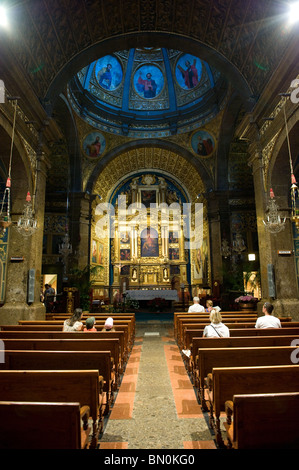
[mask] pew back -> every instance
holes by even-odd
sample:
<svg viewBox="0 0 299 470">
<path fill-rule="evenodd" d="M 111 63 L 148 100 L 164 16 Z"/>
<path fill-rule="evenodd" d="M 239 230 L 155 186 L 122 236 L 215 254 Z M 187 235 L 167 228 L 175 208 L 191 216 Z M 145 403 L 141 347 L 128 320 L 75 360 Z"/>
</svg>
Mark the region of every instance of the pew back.
<svg viewBox="0 0 299 470">
<path fill-rule="evenodd" d="M 51 403 L 35 402 L 37 403 L 1 401 L 0 404 L 0 447 L 3 449 L 78 449 L 82 448 L 80 414 L 80 403 Z"/>
<path fill-rule="evenodd" d="M 299 393 L 271 393 L 267 394 L 256 394 L 234 395 L 234 409 L 233 430 L 234 448 L 239 449 L 282 449 L 286 450 L 299 448 L 299 433 L 298 428 L 299 406 Z"/>
</svg>

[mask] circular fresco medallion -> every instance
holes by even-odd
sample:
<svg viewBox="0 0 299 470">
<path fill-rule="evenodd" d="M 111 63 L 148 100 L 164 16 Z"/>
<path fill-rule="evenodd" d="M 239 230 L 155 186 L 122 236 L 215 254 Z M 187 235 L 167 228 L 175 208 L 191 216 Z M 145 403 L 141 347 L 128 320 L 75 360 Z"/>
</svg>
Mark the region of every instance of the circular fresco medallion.
<svg viewBox="0 0 299 470">
<path fill-rule="evenodd" d="M 198 130 L 192 135 L 191 140 L 191 145 L 193 150 L 198 156 L 203 157 L 208 157 L 212 155 L 215 149 L 215 140 L 213 136 L 208 132 L 204 130 Z"/>
<path fill-rule="evenodd" d="M 199 83 L 201 79 L 202 73 L 202 64 L 200 59 L 190 54 L 183 54 L 178 60 L 176 64 L 175 74 L 177 82 L 183 89 L 187 90 L 191 90 L 196 87 Z"/>
<path fill-rule="evenodd" d="M 86 156 L 92 158 L 98 158 L 103 152 L 105 148 L 106 142 L 104 137 L 101 133 L 97 132 L 92 132 L 86 136 L 83 142 L 83 150 Z"/>
<path fill-rule="evenodd" d="M 164 77 L 162 71 L 156 66 L 151 64 L 147 64 L 142 66 L 135 72 L 133 80 L 135 89 L 138 94 L 145 99 L 149 99 L 154 98 L 159 95 L 162 90 L 164 86 Z"/>
<path fill-rule="evenodd" d="M 120 63 L 117 58 L 112 55 L 107 55 L 98 60 L 95 67 L 95 74 L 98 82 L 100 86 L 106 90 L 112 91 L 116 89 L 120 84 L 122 82 L 123 74 L 122 68 Z"/>
</svg>

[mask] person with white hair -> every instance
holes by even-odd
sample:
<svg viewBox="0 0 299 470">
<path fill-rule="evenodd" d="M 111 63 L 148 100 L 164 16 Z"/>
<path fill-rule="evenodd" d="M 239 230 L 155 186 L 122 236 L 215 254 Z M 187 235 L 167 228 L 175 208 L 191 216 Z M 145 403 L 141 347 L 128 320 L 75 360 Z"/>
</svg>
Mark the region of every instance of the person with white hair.
<svg viewBox="0 0 299 470">
<path fill-rule="evenodd" d="M 113 319 L 112 317 L 108 317 L 105 322 L 105 324 L 102 330 L 103 331 L 115 331 L 115 328 L 113 326 Z"/>
<path fill-rule="evenodd" d="M 205 310 L 203 306 L 199 304 L 199 297 L 193 297 L 193 305 L 189 307 L 188 312 L 189 313 L 197 313 L 205 312 Z"/>
<path fill-rule="evenodd" d="M 223 323 L 222 322 L 222 318 L 220 312 L 220 308 L 215 307 L 211 310 L 210 315 L 210 321 L 211 323 L 204 328 L 203 336 L 206 337 L 229 337 L 230 335 L 229 328 Z"/>
</svg>

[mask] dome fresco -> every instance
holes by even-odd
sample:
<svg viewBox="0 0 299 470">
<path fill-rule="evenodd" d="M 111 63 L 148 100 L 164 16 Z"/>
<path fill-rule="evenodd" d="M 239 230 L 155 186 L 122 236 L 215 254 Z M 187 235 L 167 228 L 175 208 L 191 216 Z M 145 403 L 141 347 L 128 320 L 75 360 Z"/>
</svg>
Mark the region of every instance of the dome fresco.
<svg viewBox="0 0 299 470">
<path fill-rule="evenodd" d="M 94 127 L 107 132 L 137 138 L 162 137 L 191 131 L 206 123 L 216 116 L 224 104 L 227 91 L 227 83 L 225 77 L 207 63 L 192 54 L 163 48 L 132 49 L 118 52 L 101 57 L 78 72 L 68 84 L 68 96 L 75 111 L 87 122 Z"/>
</svg>

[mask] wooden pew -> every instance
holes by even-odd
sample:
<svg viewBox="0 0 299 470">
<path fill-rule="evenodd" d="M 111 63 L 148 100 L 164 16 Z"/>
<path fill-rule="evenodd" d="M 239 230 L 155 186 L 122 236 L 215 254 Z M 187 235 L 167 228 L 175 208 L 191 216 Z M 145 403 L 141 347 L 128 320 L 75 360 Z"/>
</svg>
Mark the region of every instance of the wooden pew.
<svg viewBox="0 0 299 470">
<path fill-rule="evenodd" d="M 28 331 L 32 332 L 36 331 L 43 332 L 62 332 L 62 326 L 59 324 L 34 324 L 30 325 L 0 325 L 0 331 L 6 332 L 11 331 L 21 331 L 23 332 Z M 127 331 L 128 345 L 129 351 L 131 350 L 133 343 L 130 337 L 130 333 L 128 325 L 115 325 L 114 327 L 116 331 Z M 92 335 L 92 332 L 67 332 L 73 334 L 85 334 Z M 97 329 L 97 333 L 101 332 L 103 326 L 96 325 Z"/>
<path fill-rule="evenodd" d="M 299 327 L 295 326 L 289 326 L 283 325 L 283 328 L 277 328 L 259 329 L 254 327 L 250 328 L 234 328 L 230 329 L 230 337 L 250 336 L 285 335 L 293 335 L 299 334 Z M 195 336 L 203 336 L 204 327 L 199 327 L 197 326 L 189 328 L 189 324 L 188 327 L 184 330 L 183 345 L 183 349 L 191 349 L 192 338 Z M 293 325 L 292 321 L 289 325 Z"/>
<path fill-rule="evenodd" d="M 120 373 L 123 373 L 126 365 L 129 353 L 128 338 L 128 329 L 126 328 L 122 331 L 105 331 L 91 332 L 86 334 L 85 332 L 74 332 L 52 331 L 27 331 L 22 330 L 14 331 L 0 331 L 0 340 L 9 339 L 54 339 L 58 340 L 63 339 L 106 339 L 117 338 L 120 344 L 121 358 L 121 366 Z"/>
<path fill-rule="evenodd" d="M 5 449 L 83 449 L 87 447 L 87 435 L 82 433 L 81 429 L 80 412 L 80 403 L 62 403 L 24 402 L 2 401 L 0 404 L 0 448 Z"/>
<path fill-rule="evenodd" d="M 299 405 L 299 393 L 271 393 L 267 394 L 254 394 L 234 395 L 233 400 L 234 416 L 233 425 L 228 428 L 227 432 L 229 441 L 234 449 L 265 449 L 282 450 L 299 449 L 299 434 L 298 427 Z"/>
<path fill-rule="evenodd" d="M 192 381 L 194 382 L 194 370 L 198 361 L 198 348 L 227 348 L 232 347 L 236 348 L 241 347 L 254 347 L 277 346 L 290 346 L 293 340 L 297 338 L 297 335 L 286 335 L 274 336 L 252 336 L 221 338 L 192 337 L 191 354 L 188 360 L 183 357 L 190 373 Z"/>
<path fill-rule="evenodd" d="M 179 320 L 186 319 L 192 319 L 196 318 L 201 319 L 207 319 L 208 322 L 210 322 L 209 317 L 210 319 L 210 315 L 208 312 L 200 313 L 180 313 L 174 312 L 174 326 L 175 338 L 177 333 Z M 257 317 L 258 317 L 257 312 L 253 313 L 249 313 L 243 314 L 239 312 L 233 313 L 224 312 L 220 312 L 222 317 L 225 323 L 226 318 L 231 318 L 233 319 L 238 318 L 242 319 L 243 318 L 247 318 L 252 321 L 256 321 Z M 291 317 L 287 317 L 288 319 Z"/>
<path fill-rule="evenodd" d="M 58 329 L 62 330 L 64 321 L 62 320 L 55 320 L 51 321 L 43 320 L 19 320 L 18 324 L 23 327 L 34 327 L 34 329 L 38 327 L 42 327 L 46 326 L 49 330 L 53 327 L 58 327 Z M 131 319 L 115 320 L 113 325 L 116 330 L 121 326 L 127 326 L 128 328 L 129 339 L 130 347 L 133 345 L 135 332 L 134 331 L 134 324 Z M 105 319 L 97 321 L 95 326 L 98 331 L 101 331 L 105 323 Z M 2 330 L 2 325 L 1 328 Z"/>
<path fill-rule="evenodd" d="M 226 367 L 255 366 L 264 365 L 262 366 L 277 365 L 291 365 L 291 353 L 296 350 L 296 346 L 272 346 L 266 347 L 212 348 L 198 348 L 198 365 L 194 371 L 195 381 L 200 402 L 204 411 L 208 410 L 206 399 L 206 380 L 209 374 L 212 373 L 213 368 Z"/>
<path fill-rule="evenodd" d="M 2 370 L 0 373 L 0 401 L 53 402 L 76 402 L 80 403 L 80 414 L 84 424 L 85 431 L 88 427 L 88 423 L 83 417 L 86 413 L 86 406 L 89 411 L 87 417 L 91 417 L 93 422 L 90 448 L 95 448 L 98 442 L 98 436 L 103 430 L 103 377 L 99 375 L 98 370 L 59 370 L 43 371 L 29 370 L 15 371 Z"/>
<path fill-rule="evenodd" d="M 120 358 L 120 347 L 118 338 L 91 339 L 85 337 L 85 339 L 41 339 L 3 339 L 5 349 L 10 350 L 33 350 L 66 351 L 64 350 L 73 351 L 110 351 L 112 359 L 112 369 L 115 378 L 114 385 L 114 390 L 116 390 L 120 382 L 120 371 L 119 373 L 121 359 Z"/>
<path fill-rule="evenodd" d="M 99 371 L 99 375 L 103 377 L 104 383 L 103 387 L 105 407 L 104 414 L 108 414 L 112 402 L 113 404 L 113 383 L 114 379 L 111 366 L 112 360 L 110 351 L 45 351 L 27 350 L 5 350 L 5 362 L 0 364 L 0 370 L 95 370 Z"/>
<path fill-rule="evenodd" d="M 210 415 L 210 425 L 214 428 L 217 442 L 222 446 L 223 443 L 220 426 L 220 417 L 221 411 L 227 411 L 228 416 L 227 425 L 231 425 L 231 415 L 233 396 L 237 394 L 265 393 L 294 392 L 299 391 L 299 365 L 290 364 L 286 365 L 238 367 L 214 367 L 209 377 L 207 391 L 206 395 L 209 403 Z M 287 415 L 285 418 L 290 419 Z"/>
</svg>

